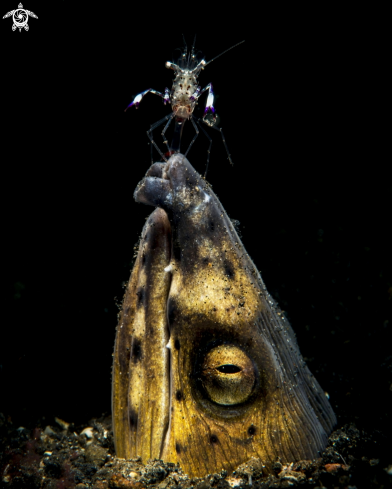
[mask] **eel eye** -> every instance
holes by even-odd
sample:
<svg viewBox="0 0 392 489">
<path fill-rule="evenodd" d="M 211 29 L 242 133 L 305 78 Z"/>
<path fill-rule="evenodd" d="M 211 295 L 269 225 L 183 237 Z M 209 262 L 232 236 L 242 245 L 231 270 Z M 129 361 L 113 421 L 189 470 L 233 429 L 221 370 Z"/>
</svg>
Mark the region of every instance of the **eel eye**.
<svg viewBox="0 0 392 489">
<path fill-rule="evenodd" d="M 241 369 L 240 367 L 236 365 L 226 364 L 227 365 L 222 365 L 216 368 L 219 372 L 223 373 L 230 374 L 236 373 L 241 371 Z"/>
<path fill-rule="evenodd" d="M 222 405 L 233 405 L 245 402 L 250 396 L 253 390 L 256 376 L 253 362 L 243 350 L 233 345 L 221 345 L 210 350 L 205 357 L 202 366 L 202 382 L 205 389 L 211 400 Z"/>
</svg>

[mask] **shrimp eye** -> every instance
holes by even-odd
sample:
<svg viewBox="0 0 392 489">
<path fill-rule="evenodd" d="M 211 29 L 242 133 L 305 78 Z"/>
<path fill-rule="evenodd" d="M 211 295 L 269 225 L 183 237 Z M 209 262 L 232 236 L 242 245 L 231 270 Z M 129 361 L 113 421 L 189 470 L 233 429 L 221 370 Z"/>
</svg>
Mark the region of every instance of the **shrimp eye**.
<svg viewBox="0 0 392 489">
<path fill-rule="evenodd" d="M 222 405 L 233 405 L 245 402 L 251 395 L 255 386 L 256 372 L 255 367 L 252 361 L 244 351 L 236 346 L 232 345 L 221 345 L 211 349 L 205 356 L 202 367 L 202 381 L 205 391 L 213 402 Z"/>
</svg>

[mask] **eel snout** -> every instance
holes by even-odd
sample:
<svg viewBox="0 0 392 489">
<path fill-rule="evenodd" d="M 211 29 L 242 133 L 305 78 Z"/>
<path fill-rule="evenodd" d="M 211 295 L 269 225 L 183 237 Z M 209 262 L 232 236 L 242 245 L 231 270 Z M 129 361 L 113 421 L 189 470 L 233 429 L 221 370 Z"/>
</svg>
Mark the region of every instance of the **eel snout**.
<svg viewBox="0 0 392 489">
<path fill-rule="evenodd" d="M 134 197 L 136 202 L 159 207 L 166 209 L 171 209 L 181 201 L 181 207 L 192 205 L 197 205 L 197 199 L 193 193 L 190 201 L 188 190 L 194 188 L 197 190 L 205 187 L 206 185 L 203 179 L 195 170 L 184 155 L 178 153 L 171 156 L 167 163 L 154 163 L 147 172 L 145 176 L 137 186 L 134 193 Z"/>
</svg>

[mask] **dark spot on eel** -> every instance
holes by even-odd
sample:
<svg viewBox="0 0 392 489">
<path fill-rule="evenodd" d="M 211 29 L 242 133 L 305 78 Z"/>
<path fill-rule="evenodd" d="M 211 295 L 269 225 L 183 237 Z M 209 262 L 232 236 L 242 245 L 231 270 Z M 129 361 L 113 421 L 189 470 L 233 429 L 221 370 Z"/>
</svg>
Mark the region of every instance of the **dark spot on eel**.
<svg viewBox="0 0 392 489">
<path fill-rule="evenodd" d="M 208 223 L 208 228 L 210 232 L 214 232 L 215 228 L 215 224 L 213 220 L 210 220 Z"/>
<path fill-rule="evenodd" d="M 134 409 L 132 408 L 130 408 L 129 413 L 129 421 L 131 429 L 135 429 L 137 428 L 138 420 L 138 416 Z"/>
<path fill-rule="evenodd" d="M 142 353 L 141 341 L 137 338 L 135 336 L 132 341 L 132 359 L 134 363 L 135 363 L 141 359 Z"/>
<path fill-rule="evenodd" d="M 170 299 L 169 301 L 168 308 L 168 315 L 169 323 L 173 323 L 175 321 L 177 313 L 177 305 L 175 300 L 174 299 Z"/>
<path fill-rule="evenodd" d="M 215 435 L 211 435 L 210 439 L 210 443 L 213 444 L 219 443 L 218 442 L 218 437 Z"/>
<path fill-rule="evenodd" d="M 139 288 L 136 294 L 138 298 L 137 307 L 140 307 L 143 303 L 144 298 L 145 294 L 144 288 Z"/>
<path fill-rule="evenodd" d="M 177 442 L 176 441 L 175 447 L 176 453 L 179 454 L 181 453 L 182 449 L 181 445 Z"/>
<path fill-rule="evenodd" d="M 177 338 L 174 343 L 175 348 L 176 350 L 180 350 L 180 342 Z"/>
<path fill-rule="evenodd" d="M 130 348 L 126 348 L 126 351 L 125 356 L 128 363 L 129 363 L 131 354 Z"/>
<path fill-rule="evenodd" d="M 177 390 L 176 394 L 176 398 L 179 402 L 180 401 L 184 398 L 183 397 L 181 390 Z"/>
<path fill-rule="evenodd" d="M 235 274 L 233 265 L 227 260 L 225 260 L 224 265 L 224 272 L 227 277 L 231 279 L 232 278 L 233 278 Z"/>
<path fill-rule="evenodd" d="M 256 430 L 257 429 L 253 426 L 250 426 L 248 429 L 248 433 L 251 437 L 252 436 L 255 434 Z"/>
<path fill-rule="evenodd" d="M 173 246 L 172 250 L 173 252 L 173 256 L 176 261 L 181 261 L 181 246 L 178 242 L 174 241 L 173 242 Z"/>
</svg>

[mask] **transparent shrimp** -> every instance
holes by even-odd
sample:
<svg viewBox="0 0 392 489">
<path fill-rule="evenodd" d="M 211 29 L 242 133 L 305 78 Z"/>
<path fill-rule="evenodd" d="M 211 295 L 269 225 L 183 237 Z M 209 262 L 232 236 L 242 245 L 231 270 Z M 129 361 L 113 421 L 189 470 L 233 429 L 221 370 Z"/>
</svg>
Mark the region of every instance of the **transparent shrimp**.
<svg viewBox="0 0 392 489">
<path fill-rule="evenodd" d="M 131 107 L 138 108 L 144 96 L 150 93 L 160 96 L 165 104 L 170 103 L 172 112 L 149 127 L 147 134 L 151 144 L 151 163 L 153 163 L 152 154 L 152 147 L 154 146 L 163 160 L 167 162 L 167 156 L 180 151 L 182 133 L 185 122 L 190 119 L 196 133 L 184 154 L 186 156 L 193 145 L 201 130 L 209 141 L 209 147 L 207 151 L 207 161 L 205 175 L 206 176 L 208 169 L 212 142 L 211 138 L 202 126 L 202 122 L 208 126 L 220 132 L 230 163 L 233 164 L 223 132 L 222 128 L 217 127 L 217 116 L 214 105 L 214 96 L 213 87 L 211 82 L 202 89 L 198 84 L 198 77 L 201 71 L 209 64 L 223 54 L 244 42 L 243 40 L 207 62 L 203 58 L 199 59 L 195 52 L 196 35 L 189 53 L 184 38 L 184 47 L 177 63 L 167 62 L 166 68 L 171 69 L 176 73 L 171 90 L 166 87 L 164 93 L 150 88 L 138 94 L 125 110 Z M 161 133 L 164 144 L 168 147 L 164 155 L 153 138 L 153 130 L 166 123 Z M 206 104 L 202 118 L 198 118 L 193 113 L 200 97 L 204 92 L 208 92 Z M 175 123 L 174 134 L 170 146 L 166 137 L 166 132 L 173 119 Z"/>
</svg>

